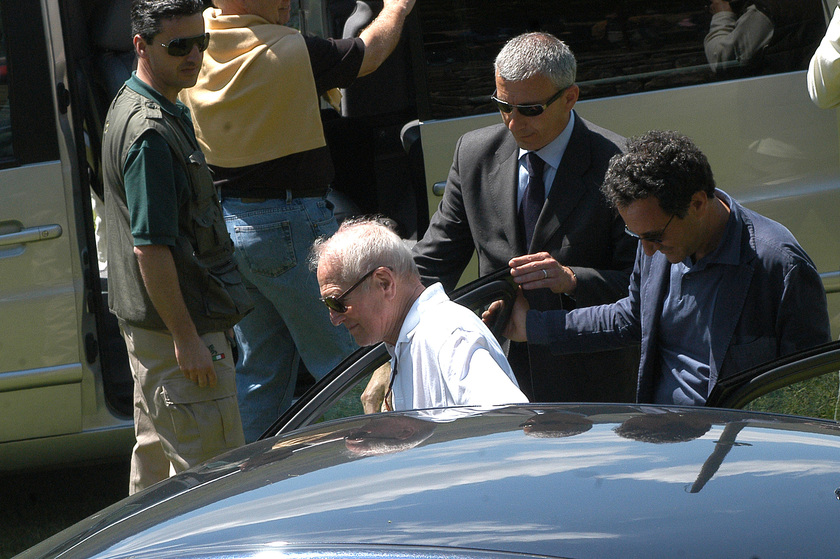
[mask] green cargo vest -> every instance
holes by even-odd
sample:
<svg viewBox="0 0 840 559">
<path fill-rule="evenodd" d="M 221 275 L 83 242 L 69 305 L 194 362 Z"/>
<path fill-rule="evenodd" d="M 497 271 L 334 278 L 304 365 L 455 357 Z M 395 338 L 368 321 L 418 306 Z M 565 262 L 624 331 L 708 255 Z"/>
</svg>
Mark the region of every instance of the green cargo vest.
<svg viewBox="0 0 840 559">
<path fill-rule="evenodd" d="M 103 161 L 106 215 L 108 222 L 109 307 L 118 318 L 132 325 L 148 329 L 165 330 L 166 326 L 151 301 L 146 291 L 135 255 L 122 171 L 129 149 L 142 134 L 153 129 L 166 140 L 176 161 L 182 165 L 188 178 L 191 195 L 189 201 L 179 201 L 178 235 L 175 246 L 171 248 L 184 301 L 199 334 L 227 330 L 240 320 L 253 306 L 238 270 L 232 259 L 233 246 L 224 224 L 221 208 L 209 169 L 192 131 L 178 118 L 162 110 L 159 104 L 124 85 L 111 105 L 103 134 Z"/>
</svg>

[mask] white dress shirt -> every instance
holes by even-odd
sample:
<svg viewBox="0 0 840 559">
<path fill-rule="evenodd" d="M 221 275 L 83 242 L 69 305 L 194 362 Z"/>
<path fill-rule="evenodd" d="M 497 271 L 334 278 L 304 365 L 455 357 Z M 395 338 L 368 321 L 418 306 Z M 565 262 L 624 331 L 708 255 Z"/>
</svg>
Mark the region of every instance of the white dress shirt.
<svg viewBox="0 0 840 559">
<path fill-rule="evenodd" d="M 449 299 L 439 282 L 424 290 L 411 307 L 403 323 L 396 346 L 385 344 L 392 357 L 394 410 L 434 408 L 461 405 L 486 406 L 528 402 L 527 398 L 521 391 L 499 343 L 477 315 Z"/>
</svg>

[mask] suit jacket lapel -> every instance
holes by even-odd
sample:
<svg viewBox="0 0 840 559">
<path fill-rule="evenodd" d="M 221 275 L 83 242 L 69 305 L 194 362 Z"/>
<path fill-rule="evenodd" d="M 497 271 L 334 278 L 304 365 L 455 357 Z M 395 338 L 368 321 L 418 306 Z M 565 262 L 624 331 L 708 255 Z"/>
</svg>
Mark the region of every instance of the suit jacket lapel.
<svg viewBox="0 0 840 559">
<path fill-rule="evenodd" d="M 643 274 L 640 281 L 641 345 L 641 365 L 637 398 L 639 402 L 652 402 L 655 395 L 654 389 L 660 377 L 660 362 L 657 348 L 659 324 L 664 304 L 665 292 L 670 282 L 670 265 L 665 256 L 657 252 L 652 258 L 647 274 Z M 644 250 L 639 246 L 638 251 Z"/>
<path fill-rule="evenodd" d="M 561 160 L 547 199 L 537 222 L 529 253 L 537 252 L 549 241 L 574 210 L 587 188 L 582 177 L 590 165 L 591 156 L 586 127 L 582 119 L 576 114 L 575 123 L 569 143 Z"/>
<path fill-rule="evenodd" d="M 487 181 L 483 184 L 481 196 L 485 198 L 485 203 L 491 205 L 509 243 L 513 247 L 522 247 L 524 243 L 524 234 L 519 226 L 518 209 L 518 148 L 512 135 L 508 134 L 508 138 L 497 152 L 494 160 L 499 164 L 488 173 Z"/>
<path fill-rule="evenodd" d="M 750 286 L 754 268 L 755 250 L 751 243 L 752 235 L 750 224 L 746 223 L 740 228 L 741 240 L 740 245 L 742 253 L 748 252 L 748 257 L 741 259 L 742 264 L 730 267 L 724 275 L 719 289 L 714 312 L 715 322 L 712 326 L 712 335 L 710 353 L 710 369 L 709 394 L 717 382 L 719 374 L 736 328 L 741 316 Z"/>
</svg>

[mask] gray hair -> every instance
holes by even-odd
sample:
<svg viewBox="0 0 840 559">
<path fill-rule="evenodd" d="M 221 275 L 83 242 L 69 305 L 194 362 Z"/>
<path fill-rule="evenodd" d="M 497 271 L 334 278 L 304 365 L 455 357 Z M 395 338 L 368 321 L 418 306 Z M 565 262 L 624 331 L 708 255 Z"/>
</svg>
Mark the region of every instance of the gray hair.
<svg viewBox="0 0 840 559">
<path fill-rule="evenodd" d="M 546 76 L 560 91 L 574 84 L 576 79 L 576 60 L 572 52 L 566 44 L 549 33 L 541 32 L 533 32 L 517 36 L 507 42 L 495 59 L 494 66 L 496 74 L 507 81 L 521 81 L 537 75 Z"/>
<path fill-rule="evenodd" d="M 341 283 L 347 283 L 358 280 L 365 274 L 378 267 L 389 267 L 397 277 L 419 277 L 419 273 L 408 246 L 393 230 L 383 223 L 382 218 L 358 218 L 345 220 L 335 234 L 329 238 L 323 237 L 317 239 L 313 245 L 309 260 L 310 269 L 314 272 L 322 260 L 328 261 L 332 267 L 333 275 L 330 279 Z"/>
</svg>

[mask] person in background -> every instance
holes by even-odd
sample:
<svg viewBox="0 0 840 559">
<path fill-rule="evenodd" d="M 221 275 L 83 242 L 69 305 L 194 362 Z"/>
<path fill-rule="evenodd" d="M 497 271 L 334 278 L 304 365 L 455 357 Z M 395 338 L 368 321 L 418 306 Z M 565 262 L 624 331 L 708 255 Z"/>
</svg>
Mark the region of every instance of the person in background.
<svg viewBox="0 0 840 559">
<path fill-rule="evenodd" d="M 201 0 L 134 0 L 131 11 L 133 41 L 138 61 L 137 69 L 120 90 L 109 109 L 103 135 L 103 161 L 109 266 L 109 307 L 117 317 L 127 348 L 134 381 L 134 414 L 136 441 L 131 460 L 130 494 L 245 443 L 236 397 L 235 368 L 226 332 L 250 310 L 251 302 L 233 259 L 233 246 L 227 233 L 212 178 L 194 134 L 189 112 L 177 99 L 179 90 L 194 85 L 209 38 L 205 31 Z"/>
<path fill-rule="evenodd" d="M 709 10 L 712 14 L 709 32 L 704 40 L 706 56 L 713 71 L 723 71 L 730 62 L 739 67 L 745 67 L 761 73 L 794 71 L 804 69 L 824 29 L 824 22 L 821 0 L 711 0 Z"/>
<path fill-rule="evenodd" d="M 555 355 L 641 343 L 637 402 L 702 406 L 718 381 L 764 362 L 831 340 L 825 292 L 813 262 L 784 226 L 745 208 L 715 186 L 712 170 L 705 156 L 690 139 L 676 132 L 653 131 L 628 142 L 627 153 L 613 157 L 602 188 L 609 201 L 623 217 L 629 232 L 641 240 L 627 298 L 611 304 L 568 311 L 530 311 L 524 297 L 518 297 L 505 333 L 511 338 L 546 345 Z"/>
<path fill-rule="evenodd" d="M 374 72 L 398 44 L 405 19 L 415 0 L 386 0 L 378 17 L 355 38 L 336 40 L 305 36 L 285 25 L 290 17 L 290 0 L 219 0 L 203 14 L 211 39 L 196 86 L 182 93 L 182 100 L 192 111 L 198 137 L 220 191 L 227 228 L 236 247 L 235 257 L 255 302 L 255 310 L 235 327 L 241 357 L 236 369 L 239 400 L 247 442 L 257 439 L 292 402 L 300 359 L 316 380 L 321 378 L 356 348 L 347 332 L 331 329 L 327 312 L 318 301 L 318 283 L 305 264 L 310 247 L 317 237 L 334 233 L 337 227 L 331 204 L 325 199 L 334 173 L 320 118 L 319 96 L 334 88 L 349 86 L 356 77 Z"/>
<path fill-rule="evenodd" d="M 481 406 L 527 402 L 527 398 L 518 388 L 515 377 L 496 338 L 474 313 L 449 299 L 439 283 L 427 288 L 422 284 L 410 250 L 398 235 L 377 220 L 346 220 L 333 236 L 317 240 L 312 248 L 311 267 L 316 270 L 323 302 L 328 307 L 333 325 L 344 325 L 361 347 L 384 341 L 392 359 L 388 392 L 393 391 L 393 410 L 439 408 L 462 405 Z"/>
</svg>

